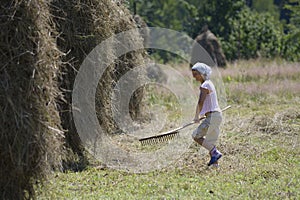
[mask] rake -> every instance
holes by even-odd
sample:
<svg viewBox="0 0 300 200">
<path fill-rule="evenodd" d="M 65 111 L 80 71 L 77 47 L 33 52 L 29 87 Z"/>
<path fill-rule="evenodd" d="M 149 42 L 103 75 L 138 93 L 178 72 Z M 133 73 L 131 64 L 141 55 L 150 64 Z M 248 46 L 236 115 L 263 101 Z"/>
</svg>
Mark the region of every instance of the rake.
<svg viewBox="0 0 300 200">
<path fill-rule="evenodd" d="M 161 134 L 148 137 L 139 139 L 140 142 L 143 146 L 148 145 L 154 145 L 160 143 L 166 142 L 173 139 L 179 135 L 179 131 L 191 125 L 196 124 L 194 123 L 196 122 L 192 121 L 172 130 L 162 133 Z M 223 107 L 222 112 L 230 108 L 232 106 L 228 106 L 224 108 Z M 207 118 L 204 116 L 199 119 L 201 120 Z"/>
</svg>

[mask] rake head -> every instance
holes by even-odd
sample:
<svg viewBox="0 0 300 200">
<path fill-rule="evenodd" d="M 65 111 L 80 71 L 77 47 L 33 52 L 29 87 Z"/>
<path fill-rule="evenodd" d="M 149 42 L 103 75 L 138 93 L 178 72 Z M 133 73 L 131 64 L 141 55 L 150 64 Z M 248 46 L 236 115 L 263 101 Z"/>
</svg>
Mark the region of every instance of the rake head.
<svg viewBox="0 0 300 200">
<path fill-rule="evenodd" d="M 138 140 L 140 141 L 142 145 L 154 145 L 159 143 L 163 143 L 174 139 L 175 137 L 179 136 L 179 131 L 186 127 L 191 125 L 195 123 L 195 122 L 192 121 L 192 122 L 186 124 L 180 127 L 174 129 L 167 132 L 161 133 L 163 134 L 153 136 L 140 139 Z"/>
<path fill-rule="evenodd" d="M 145 138 L 139 139 L 139 140 L 143 146 L 148 145 L 154 145 L 159 143 L 163 143 L 174 139 L 175 138 L 179 136 L 179 131 L 173 131 L 175 132 L 170 132 L 168 133 L 155 136 L 153 136 Z"/>
</svg>

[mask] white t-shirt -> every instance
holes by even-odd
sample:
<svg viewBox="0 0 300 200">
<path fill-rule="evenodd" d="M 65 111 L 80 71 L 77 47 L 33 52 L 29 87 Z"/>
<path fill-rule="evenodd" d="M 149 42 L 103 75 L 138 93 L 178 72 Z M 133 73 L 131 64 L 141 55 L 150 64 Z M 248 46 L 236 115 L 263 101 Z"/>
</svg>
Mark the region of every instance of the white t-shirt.
<svg viewBox="0 0 300 200">
<path fill-rule="evenodd" d="M 206 96 L 202 109 L 200 112 L 200 115 L 203 115 L 208 112 L 213 111 L 221 111 L 218 103 L 217 94 L 214 85 L 210 80 L 207 80 L 203 82 L 200 87 L 209 90 L 209 92 Z"/>
</svg>

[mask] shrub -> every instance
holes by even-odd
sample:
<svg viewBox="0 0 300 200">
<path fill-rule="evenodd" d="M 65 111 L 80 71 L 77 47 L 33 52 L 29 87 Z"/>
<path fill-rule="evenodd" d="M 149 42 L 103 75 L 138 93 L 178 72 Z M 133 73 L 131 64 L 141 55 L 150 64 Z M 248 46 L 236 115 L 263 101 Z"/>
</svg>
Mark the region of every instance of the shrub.
<svg viewBox="0 0 300 200">
<path fill-rule="evenodd" d="M 290 23 L 286 25 L 287 33 L 284 37 L 283 44 L 284 42 L 284 48 L 282 52 L 283 57 L 288 60 L 293 61 L 300 61 L 300 42 L 299 44 L 300 38 L 300 21 L 299 17 L 300 5 L 300 0 L 293 0 L 288 2 L 291 4 L 288 4 L 284 7 L 287 7 L 285 8 L 291 11 L 291 16 Z"/>
<path fill-rule="evenodd" d="M 282 40 L 283 30 L 281 25 L 268 13 L 263 13 L 261 14 L 254 11 L 250 11 L 250 8 L 246 8 L 238 14 L 236 19 L 231 20 L 232 30 L 227 41 L 223 40 L 223 44 L 222 44 L 226 57 L 231 60 L 242 58 L 246 59 L 255 58 L 260 56 L 265 57 L 274 57 L 280 55 L 282 48 Z"/>
</svg>

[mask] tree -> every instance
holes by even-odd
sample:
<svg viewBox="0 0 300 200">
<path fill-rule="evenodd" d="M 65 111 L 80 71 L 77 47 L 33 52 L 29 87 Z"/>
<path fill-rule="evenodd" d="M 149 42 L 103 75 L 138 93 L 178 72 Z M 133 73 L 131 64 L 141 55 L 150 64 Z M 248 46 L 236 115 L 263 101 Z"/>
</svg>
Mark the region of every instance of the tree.
<svg viewBox="0 0 300 200">
<path fill-rule="evenodd" d="M 241 11 L 236 19 L 231 20 L 230 25 L 232 29 L 228 40 L 223 42 L 223 46 L 227 59 L 234 60 L 234 59 L 245 58 L 243 59 L 255 58 L 259 56 L 266 57 L 272 57 L 280 55 L 282 47 L 282 43 L 283 29 L 281 25 L 278 20 L 274 19 L 272 15 L 268 13 L 259 13 L 252 11 L 248 8 Z"/>
<path fill-rule="evenodd" d="M 245 5 L 244 0 L 203 0 L 199 2 L 198 0 L 166 0 L 162 1 L 158 0 L 149 1 L 133 0 L 129 0 L 129 9 L 139 15 L 147 22 L 148 26 L 157 26 L 185 32 L 191 37 L 194 38 L 198 35 L 204 25 L 208 25 L 209 29 L 219 38 L 220 37 L 227 39 L 231 30 L 229 22 L 232 18 L 234 18 Z M 172 56 L 168 56 L 165 52 L 160 53 L 164 61 L 168 61 Z"/>
<path fill-rule="evenodd" d="M 299 59 L 299 49 L 298 45 L 299 41 L 299 14 L 299 0 L 200 0 L 167 0 L 163 1 L 155 0 L 151 1 L 129 0 L 130 4 L 135 1 L 137 2 L 137 13 L 141 15 L 150 26 L 158 26 L 186 32 L 190 37 L 195 38 L 199 33 L 204 25 L 207 25 L 209 29 L 221 41 L 223 49 L 227 59 L 252 58 L 259 56 L 267 57 L 282 56 L 287 59 L 291 60 L 295 60 Z M 169 58 L 164 57 L 166 62 Z"/>
<path fill-rule="evenodd" d="M 158 0 L 149 1 L 133 0 L 129 0 L 129 10 L 134 11 L 144 19 L 149 26 L 156 26 L 164 28 L 167 28 L 179 31 L 188 31 L 188 27 L 193 27 L 195 20 L 197 16 L 197 8 L 193 5 L 184 0 L 166 0 L 162 1 Z"/>
<path fill-rule="evenodd" d="M 274 18 L 279 20 L 280 18 L 280 11 L 278 6 L 273 3 L 275 1 L 271 0 L 253 0 L 253 3 L 251 8 L 259 13 L 263 13 L 267 12 L 271 14 Z"/>
<path fill-rule="evenodd" d="M 299 15 L 300 11 L 300 0 L 289 0 L 285 6 L 286 9 L 290 11 L 290 23 L 286 25 L 287 33 L 284 37 L 284 42 L 283 57 L 287 59 L 288 60 L 296 61 L 300 61 L 300 43 L 299 45 L 300 37 L 300 19 Z"/>
<path fill-rule="evenodd" d="M 221 37 L 227 39 L 231 31 L 231 27 L 230 22 L 232 19 L 236 18 L 237 14 L 246 6 L 244 0 L 201 0 L 200 2 L 195 0 L 187 0 L 192 4 L 198 7 L 198 15 L 197 19 L 198 19 L 196 24 L 195 31 L 190 33 L 191 36 L 194 37 L 198 34 L 201 29 L 203 25 L 208 25 L 208 27 L 217 37 Z"/>
</svg>

